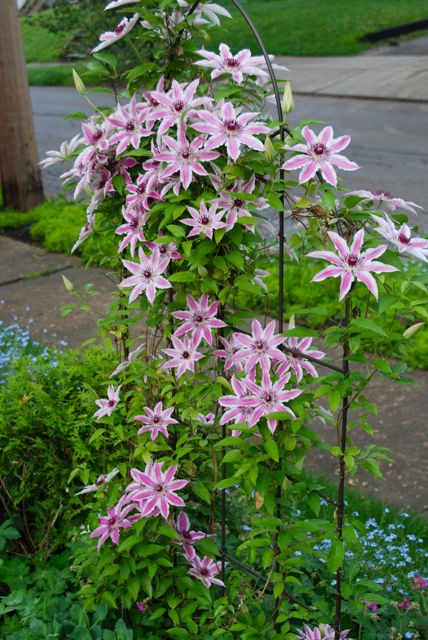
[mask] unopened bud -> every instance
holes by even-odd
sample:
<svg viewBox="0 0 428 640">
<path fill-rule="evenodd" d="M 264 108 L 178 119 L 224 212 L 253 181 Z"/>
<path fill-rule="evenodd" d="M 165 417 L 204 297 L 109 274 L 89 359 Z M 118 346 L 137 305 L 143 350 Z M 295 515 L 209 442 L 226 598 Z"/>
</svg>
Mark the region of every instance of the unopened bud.
<svg viewBox="0 0 428 640">
<path fill-rule="evenodd" d="M 294 104 L 292 92 L 290 82 L 286 80 L 285 85 L 284 92 L 282 102 L 282 106 L 285 113 L 286 115 L 294 110 Z"/>
<path fill-rule="evenodd" d="M 423 328 L 426 324 L 423 322 L 413 324 L 404 331 L 403 335 L 407 340 L 407 338 L 411 338 L 418 334 Z"/>
<path fill-rule="evenodd" d="M 275 149 L 271 140 L 269 136 L 267 136 L 265 140 L 264 146 L 265 152 L 265 157 L 270 161 L 274 160 L 275 156 Z"/>
<path fill-rule="evenodd" d="M 74 68 L 72 70 L 73 78 L 75 86 L 76 89 L 79 94 L 84 94 L 85 92 L 85 86 L 82 80 Z"/>
</svg>

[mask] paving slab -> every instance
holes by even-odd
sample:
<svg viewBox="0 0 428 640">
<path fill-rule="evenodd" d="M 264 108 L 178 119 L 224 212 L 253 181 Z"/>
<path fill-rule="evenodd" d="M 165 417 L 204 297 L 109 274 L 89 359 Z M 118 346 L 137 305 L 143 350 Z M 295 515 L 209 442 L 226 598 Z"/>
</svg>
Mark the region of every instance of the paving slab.
<svg viewBox="0 0 428 640">
<path fill-rule="evenodd" d="M 0 236 L 0 262 L 1 266 L 0 275 L 0 286 L 4 284 L 18 279 L 36 277 L 40 274 L 63 270 L 67 269 L 74 265 L 78 265 L 80 261 L 77 257 L 49 253 L 37 246 L 14 240 L 4 236 Z"/>
<path fill-rule="evenodd" d="M 12 284 L 0 286 L 0 319 L 6 324 L 16 322 L 22 326 L 29 326 L 31 338 L 49 345 L 57 345 L 60 340 L 65 340 L 70 347 L 79 347 L 85 340 L 98 337 L 96 321 L 107 309 L 111 300 L 109 294 L 115 289 L 115 285 L 100 271 L 76 266 L 63 272 L 77 290 L 83 290 L 86 283 L 94 284 L 94 290 L 98 291 L 103 295 L 97 296 L 89 296 L 82 300 L 77 299 L 69 294 L 66 289 L 60 272 L 36 279 L 19 281 Z M 64 317 L 60 311 L 66 304 L 85 304 L 92 305 L 92 311 L 77 310 Z"/>
<path fill-rule="evenodd" d="M 287 66 L 291 71 L 278 73 L 279 77 L 291 79 L 294 93 L 327 96 L 334 96 L 401 101 L 428 102 L 428 55 L 366 55 L 353 57 L 278 57 L 276 61 Z"/>
</svg>

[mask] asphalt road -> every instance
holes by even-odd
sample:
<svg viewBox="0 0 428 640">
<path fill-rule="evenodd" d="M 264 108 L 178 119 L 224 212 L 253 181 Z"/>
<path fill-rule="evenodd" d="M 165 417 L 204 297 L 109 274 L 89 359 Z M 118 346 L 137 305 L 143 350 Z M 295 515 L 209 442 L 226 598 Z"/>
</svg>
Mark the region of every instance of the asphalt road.
<svg viewBox="0 0 428 640">
<path fill-rule="evenodd" d="M 339 172 L 350 189 L 386 189 L 395 195 L 415 202 L 423 206 L 427 212 L 426 218 L 422 213 L 416 221 L 424 230 L 428 230 L 428 104 L 324 97 L 295 96 L 296 109 L 292 115 L 292 125 L 303 119 L 322 120 L 333 125 L 337 135 L 348 133 L 352 135 L 352 142 L 345 154 L 361 166 L 359 171 L 351 173 Z M 64 122 L 64 117 L 73 111 L 83 111 L 90 114 L 91 110 L 82 97 L 73 88 L 33 87 L 31 93 L 40 158 L 50 149 L 56 149 L 64 139 L 69 139 L 78 132 L 79 123 L 75 121 Z M 57 177 L 65 168 L 51 167 L 43 172 L 46 194 L 53 195 L 62 189 Z M 113 99 L 107 94 L 97 94 L 91 97 L 97 105 L 107 104 Z"/>
</svg>

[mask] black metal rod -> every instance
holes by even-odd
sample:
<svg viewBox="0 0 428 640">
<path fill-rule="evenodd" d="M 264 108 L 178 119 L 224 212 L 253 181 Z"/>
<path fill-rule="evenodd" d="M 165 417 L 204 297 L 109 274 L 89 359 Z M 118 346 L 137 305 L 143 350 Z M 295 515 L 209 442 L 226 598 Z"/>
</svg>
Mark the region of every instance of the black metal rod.
<svg viewBox="0 0 428 640">
<path fill-rule="evenodd" d="M 339 462 L 339 478 L 337 508 L 337 515 L 336 532 L 339 540 L 342 541 L 343 535 L 344 516 L 345 508 L 345 475 L 346 471 L 345 458 L 347 434 L 347 429 L 349 402 L 349 394 L 343 398 L 342 405 L 342 409 L 340 439 L 341 454 Z M 335 640 L 340 640 L 341 624 L 342 594 L 342 566 L 336 570 L 336 600 L 335 623 Z M 349 363 L 348 359 L 349 353 L 349 343 L 346 337 L 343 347 L 343 366 L 345 377 L 349 376 Z M 348 327 L 351 315 L 351 299 L 349 293 L 345 301 L 345 311 L 344 326 Z"/>
</svg>

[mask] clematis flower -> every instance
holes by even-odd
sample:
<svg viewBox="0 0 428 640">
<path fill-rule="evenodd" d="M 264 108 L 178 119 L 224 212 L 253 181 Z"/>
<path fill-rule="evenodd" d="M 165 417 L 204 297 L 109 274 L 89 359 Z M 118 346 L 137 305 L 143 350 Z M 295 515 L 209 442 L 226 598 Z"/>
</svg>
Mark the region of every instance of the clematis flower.
<svg viewBox="0 0 428 640">
<path fill-rule="evenodd" d="M 199 118 L 191 125 L 195 130 L 207 134 L 211 136 L 206 143 L 205 149 L 214 149 L 225 144 L 229 156 L 236 161 L 241 154 L 241 145 L 249 147 L 258 151 L 264 151 L 264 146 L 262 142 L 255 137 L 255 135 L 268 133 L 271 130 L 267 126 L 259 122 L 250 122 L 260 114 L 248 112 L 237 115 L 231 102 L 225 102 L 221 109 L 221 117 L 214 113 L 204 110 L 196 112 Z"/>
<path fill-rule="evenodd" d="M 77 249 L 92 233 L 95 227 L 96 218 L 94 214 L 87 214 L 87 220 L 86 224 L 82 227 L 77 240 L 71 249 L 71 253 L 74 253 Z"/>
<path fill-rule="evenodd" d="M 217 204 L 215 201 L 208 210 L 203 199 L 200 204 L 200 211 L 192 207 L 188 207 L 188 210 L 192 217 L 182 219 L 181 222 L 189 226 L 193 227 L 187 237 L 197 236 L 202 233 L 212 240 L 214 230 L 217 229 L 223 228 L 227 225 L 220 219 L 223 217 L 223 211 L 217 212 Z"/>
<path fill-rule="evenodd" d="M 300 631 L 299 640 L 335 640 L 335 632 L 334 628 L 328 625 L 320 625 L 319 627 L 311 629 L 309 626 L 305 625 L 303 630 Z M 340 633 L 339 640 L 345 640 L 348 636 L 349 632 L 348 630 Z"/>
<path fill-rule="evenodd" d="M 219 340 L 224 348 L 217 350 L 212 354 L 217 357 L 225 360 L 224 365 L 224 370 L 227 371 L 233 366 L 235 367 L 237 371 L 243 371 L 243 365 L 239 362 L 235 362 L 235 355 L 241 348 L 237 341 L 237 333 L 232 333 L 229 341 L 224 338 L 220 335 Z"/>
<path fill-rule="evenodd" d="M 98 491 L 99 487 L 109 483 L 119 472 L 119 468 L 114 468 L 111 472 L 106 475 L 101 474 L 97 479 L 96 483 L 90 485 L 86 485 L 82 490 L 74 494 L 76 496 Z"/>
<path fill-rule="evenodd" d="M 108 151 L 110 145 L 109 136 L 111 133 L 111 126 L 108 120 L 104 120 L 100 125 L 95 122 L 82 123 L 82 130 L 85 142 L 96 150 L 102 152 Z"/>
<path fill-rule="evenodd" d="M 302 130 L 302 134 L 307 144 L 296 144 L 292 146 L 285 145 L 284 149 L 298 152 L 298 154 L 286 161 L 282 168 L 286 170 L 302 169 L 299 175 L 299 184 L 305 183 L 315 176 L 316 172 L 320 171 L 324 179 L 333 186 L 337 186 L 337 177 L 334 166 L 347 171 L 353 171 L 360 168 L 357 164 L 348 160 L 345 156 L 339 155 L 339 152 L 345 149 L 351 141 L 351 137 L 347 135 L 334 139 L 333 136 L 333 128 L 330 126 L 323 128 L 318 136 L 306 125 Z"/>
<path fill-rule="evenodd" d="M 113 44 L 128 34 L 135 25 L 139 18 L 139 14 L 135 13 L 131 18 L 124 17 L 121 21 L 113 31 L 109 32 L 105 32 L 99 36 L 100 44 L 91 50 L 93 54 Z"/>
<path fill-rule="evenodd" d="M 138 436 L 148 431 L 151 431 L 151 438 L 154 442 L 160 431 L 167 439 L 169 435 L 167 427 L 172 424 L 178 424 L 178 421 L 171 417 L 175 407 L 171 407 L 164 410 L 162 402 L 158 402 L 152 411 L 149 407 L 143 407 L 147 415 L 139 415 L 134 417 L 134 419 L 144 423 L 144 426 L 139 429 Z"/>
<path fill-rule="evenodd" d="M 212 559 L 206 556 L 202 559 L 195 554 L 190 558 L 188 557 L 191 567 L 189 571 L 190 575 L 202 581 L 207 588 L 210 588 L 211 584 L 215 584 L 221 586 L 225 586 L 223 581 L 215 577 L 221 570 L 221 566 Z"/>
<path fill-rule="evenodd" d="M 194 337 L 190 338 L 186 336 L 183 340 L 172 334 L 171 339 L 174 348 L 163 349 L 164 353 L 171 358 L 161 366 L 166 369 L 173 368 L 177 368 L 176 374 L 179 379 L 183 375 L 186 370 L 194 372 L 195 362 L 203 358 L 203 354 L 197 351 L 197 348 L 199 344 Z"/>
<path fill-rule="evenodd" d="M 300 352 L 301 355 L 286 352 L 282 352 L 283 361 L 279 366 L 276 373 L 280 377 L 290 369 L 294 372 L 298 384 L 302 379 L 305 371 L 314 378 L 318 377 L 318 373 L 313 363 L 304 358 L 304 354 L 320 360 L 325 357 L 325 353 L 318 350 L 310 350 L 313 338 L 307 337 L 301 339 L 291 336 L 286 338 L 286 344 L 289 348 Z M 289 330 L 295 328 L 294 315 L 289 321 Z"/>
<path fill-rule="evenodd" d="M 376 261 L 388 248 L 385 244 L 361 253 L 361 249 L 364 239 L 364 230 L 360 229 L 355 235 L 350 249 L 345 240 L 335 232 L 327 232 L 337 251 L 338 255 L 330 251 L 316 251 L 308 253 L 307 257 L 320 258 L 329 261 L 333 266 L 327 267 L 313 277 L 312 282 L 319 282 L 330 277 L 341 277 L 341 283 L 339 301 L 343 300 L 351 288 L 353 281 L 357 280 L 365 284 L 373 295 L 378 299 L 378 288 L 372 273 L 395 272 L 396 268 L 391 265 Z"/>
<path fill-rule="evenodd" d="M 396 198 L 388 191 L 379 189 L 373 192 L 365 190 L 360 190 L 348 192 L 345 196 L 357 196 L 373 203 L 376 209 L 382 209 L 393 212 L 397 209 L 401 209 L 417 215 L 416 209 L 424 209 L 419 205 L 410 201 L 406 201 L 400 198 Z"/>
<path fill-rule="evenodd" d="M 122 240 L 119 246 L 119 252 L 122 252 L 130 244 L 130 248 L 131 256 L 134 257 L 137 242 L 144 242 L 145 239 L 143 230 L 148 218 L 148 216 L 146 212 L 128 207 L 122 207 L 122 215 L 126 222 L 118 227 L 115 231 L 116 234 L 125 236 Z"/>
<path fill-rule="evenodd" d="M 158 161 L 168 163 L 167 168 L 163 170 L 162 174 L 165 178 L 179 172 L 181 183 L 186 191 L 193 179 L 193 173 L 203 176 L 207 176 L 207 172 L 200 162 L 211 161 L 217 159 L 220 154 L 207 149 L 204 145 L 205 141 L 202 135 L 189 142 L 186 137 L 186 129 L 184 125 L 179 128 L 177 141 L 169 136 L 163 135 L 162 142 L 170 151 L 158 151 L 153 158 Z"/>
<path fill-rule="evenodd" d="M 110 385 L 107 390 L 108 399 L 97 399 L 95 402 L 98 407 L 101 407 L 94 413 L 93 417 L 98 418 L 111 415 L 115 409 L 120 399 L 119 394 L 121 388 L 121 384 L 116 389 Z"/>
<path fill-rule="evenodd" d="M 182 259 L 181 254 L 177 251 L 177 247 L 176 243 L 172 242 L 167 243 L 163 242 L 146 242 L 146 246 L 152 250 L 158 249 L 161 256 L 172 260 Z M 159 235 L 159 241 L 163 237 L 161 232 Z"/>
<path fill-rule="evenodd" d="M 241 217 L 245 217 L 253 215 L 249 209 L 250 203 L 260 210 L 264 209 L 269 206 L 267 202 L 264 198 L 255 198 L 252 200 L 245 200 L 234 194 L 237 193 L 246 193 L 250 194 L 254 192 L 256 182 L 254 173 L 249 181 L 238 180 L 229 188 L 220 192 L 219 197 L 216 201 L 218 202 L 218 207 L 226 212 L 226 230 L 232 229 L 236 222 Z M 254 231 L 254 225 L 245 225 L 249 230 Z"/>
<path fill-rule="evenodd" d="M 394 245 L 398 249 L 399 253 L 404 253 L 427 262 L 428 260 L 428 240 L 419 237 L 411 238 L 411 230 L 405 223 L 398 229 L 388 215 L 384 213 L 384 218 L 372 214 L 372 218 L 378 226 L 374 230 Z"/>
<path fill-rule="evenodd" d="M 108 4 L 105 8 L 104 10 L 108 10 L 113 9 L 129 4 L 140 2 L 140 0 L 114 0 Z"/>
<path fill-rule="evenodd" d="M 264 270 L 256 268 L 254 271 L 255 276 L 252 280 L 252 283 L 259 286 L 266 292 L 268 292 L 268 288 L 263 280 L 263 278 L 269 277 L 271 274 L 268 272 Z"/>
<path fill-rule="evenodd" d="M 135 350 L 131 351 L 127 357 L 117 366 L 111 374 L 110 377 L 111 378 L 115 376 L 119 373 L 127 369 L 130 365 L 138 356 L 144 349 L 145 345 L 141 343 Z"/>
<path fill-rule="evenodd" d="M 135 149 L 139 148 L 141 138 L 151 135 L 151 130 L 143 126 L 145 118 L 144 111 L 138 109 L 135 94 L 129 104 L 124 106 L 118 104 L 116 112 L 108 118 L 109 122 L 119 131 L 111 137 L 110 141 L 113 146 L 117 143 L 116 156 L 118 156 L 131 146 Z"/>
<path fill-rule="evenodd" d="M 249 424 L 254 412 L 254 408 L 245 402 L 251 395 L 251 393 L 245 384 L 246 378 L 240 379 L 233 375 L 230 381 L 234 395 L 229 395 L 221 397 L 218 401 L 220 405 L 227 408 L 221 417 L 220 422 L 220 426 L 231 422 L 237 424 L 245 422 Z M 233 436 L 237 436 L 242 432 L 235 430 L 231 432 Z"/>
<path fill-rule="evenodd" d="M 215 414 L 213 413 L 209 413 L 205 415 L 199 412 L 197 417 L 200 422 L 206 426 L 210 426 L 214 424 L 215 418 Z"/>
<path fill-rule="evenodd" d="M 428 583 L 427 579 L 426 579 L 421 576 L 414 576 L 412 580 L 412 584 L 413 588 L 419 591 L 424 591 L 427 587 Z"/>
<path fill-rule="evenodd" d="M 288 390 L 284 389 L 285 385 L 289 382 L 290 374 L 282 375 L 274 384 L 271 380 L 269 370 L 263 367 L 262 372 L 262 381 L 260 386 L 248 378 L 244 379 L 245 388 L 253 395 L 241 401 L 248 407 L 252 407 L 254 411 L 248 422 L 249 427 L 256 425 L 262 417 L 275 412 L 287 412 L 294 419 L 295 415 L 291 409 L 284 404 L 300 395 L 303 390 L 293 389 Z M 267 423 L 272 434 L 277 426 L 277 420 L 268 417 Z"/>
<path fill-rule="evenodd" d="M 162 469 L 164 463 L 152 463 L 150 473 L 143 472 L 136 469 L 131 469 L 131 475 L 135 483 L 129 486 L 132 487 L 128 495 L 128 499 L 136 501 L 139 500 L 143 501 L 141 512 L 142 517 L 150 516 L 156 509 L 166 519 L 168 519 L 170 506 L 184 507 L 186 503 L 175 492 L 183 488 L 188 484 L 188 480 L 173 480 L 177 471 L 177 465 L 173 466 L 164 471 Z"/>
<path fill-rule="evenodd" d="M 248 49 L 241 50 L 237 54 L 233 55 L 229 47 L 225 44 L 220 44 L 219 50 L 219 54 L 214 53 L 203 49 L 196 52 L 205 60 L 197 61 L 195 64 L 202 67 L 214 69 L 211 73 L 211 78 L 215 79 L 224 74 L 229 74 L 237 84 L 242 84 L 245 75 L 256 76 L 263 79 L 268 78 L 268 73 L 260 67 L 266 64 L 263 56 L 251 56 L 251 51 Z"/>
<path fill-rule="evenodd" d="M 202 25 L 203 24 L 212 24 L 220 26 L 220 21 L 218 16 L 221 16 L 231 18 L 231 14 L 221 6 L 215 3 L 208 2 L 199 4 L 194 13 L 195 15 L 194 24 Z M 186 0 L 176 0 L 181 9 L 187 10 L 191 8 L 191 4 Z M 203 19 L 204 15 L 208 19 Z"/>
<path fill-rule="evenodd" d="M 157 289 L 168 289 L 172 286 L 168 280 L 161 275 L 166 269 L 169 263 L 169 259 L 165 257 L 161 257 L 159 250 L 154 250 L 151 256 L 147 257 L 140 246 L 139 251 L 140 263 L 136 263 L 126 260 L 122 261 L 124 265 L 133 275 L 123 280 L 119 286 L 124 287 L 134 287 L 130 295 L 129 302 L 132 303 L 144 291 L 150 304 L 153 304 Z"/>
<path fill-rule="evenodd" d="M 61 143 L 59 150 L 50 150 L 46 152 L 46 158 L 39 162 L 39 165 L 44 169 L 55 164 L 61 163 L 69 157 L 79 146 L 83 144 L 84 139 L 79 133 L 69 141 L 65 141 Z"/>
<path fill-rule="evenodd" d="M 206 537 L 206 534 L 200 531 L 196 532 L 190 530 L 190 522 L 187 515 L 183 510 L 178 514 L 177 521 L 173 522 L 173 526 L 180 538 L 173 540 L 174 543 L 182 546 L 188 558 L 190 558 L 196 553 L 193 546 L 197 541 Z"/>
<path fill-rule="evenodd" d="M 240 348 L 234 357 L 234 361 L 243 364 L 246 372 L 252 371 L 258 364 L 264 369 L 269 369 L 271 364 L 271 360 L 283 361 L 283 354 L 277 347 L 285 341 L 284 336 L 275 333 L 275 321 L 271 321 L 263 330 L 261 323 L 257 320 L 253 320 L 252 325 L 252 335 L 240 333 L 236 333 L 235 339 Z"/>
<path fill-rule="evenodd" d="M 173 317 L 186 321 L 174 332 L 174 336 L 180 336 L 188 332 L 192 332 L 192 336 L 198 344 L 204 339 L 212 347 L 212 330 L 227 326 L 223 321 L 215 318 L 220 302 L 216 301 L 210 304 L 208 295 L 204 294 L 198 302 L 191 295 L 187 296 L 187 303 L 190 311 L 177 311 L 172 313 Z"/>
<path fill-rule="evenodd" d="M 199 106 L 210 104 L 211 100 L 209 97 L 195 97 L 195 93 L 199 84 L 199 78 L 189 83 L 179 83 L 173 79 L 171 90 L 167 93 L 160 91 L 150 91 L 151 100 L 155 101 L 160 105 L 153 114 L 156 118 L 162 121 L 158 130 L 158 136 L 164 135 L 172 126 L 180 124 L 186 116 L 186 112 Z"/>
<path fill-rule="evenodd" d="M 150 210 L 150 205 L 148 201 L 150 199 L 160 200 L 161 196 L 155 189 L 157 181 L 154 175 L 149 176 L 140 174 L 137 178 L 137 184 L 127 184 L 126 206 L 131 207 L 138 207 L 139 209 Z"/>
<path fill-rule="evenodd" d="M 126 517 L 134 509 L 134 505 L 126 504 L 127 500 L 127 496 L 122 496 L 118 503 L 113 507 L 107 509 L 107 516 L 103 516 L 99 517 L 99 526 L 91 533 L 90 537 L 93 538 L 99 537 L 97 545 L 97 549 L 100 550 L 101 546 L 110 538 L 114 544 L 118 545 L 120 535 L 119 533 L 120 529 L 124 529 L 132 526 L 133 522 Z"/>
</svg>

